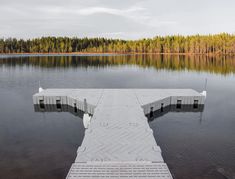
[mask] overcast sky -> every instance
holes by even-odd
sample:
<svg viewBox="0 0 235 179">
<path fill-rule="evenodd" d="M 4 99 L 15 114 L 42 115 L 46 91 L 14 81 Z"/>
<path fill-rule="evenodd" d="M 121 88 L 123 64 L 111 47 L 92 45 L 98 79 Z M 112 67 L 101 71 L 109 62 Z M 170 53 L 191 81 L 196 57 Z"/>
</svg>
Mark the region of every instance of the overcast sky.
<svg viewBox="0 0 235 179">
<path fill-rule="evenodd" d="M 187 35 L 200 33 L 203 34 L 224 32 L 235 33 L 235 0 L 0 0 L 0 37 L 4 37 L 31 38 L 45 36 L 56 36 L 99 37 L 105 37 L 131 39 L 137 39 L 147 37 L 153 37 L 157 35 L 163 35 L 180 34 Z"/>
</svg>

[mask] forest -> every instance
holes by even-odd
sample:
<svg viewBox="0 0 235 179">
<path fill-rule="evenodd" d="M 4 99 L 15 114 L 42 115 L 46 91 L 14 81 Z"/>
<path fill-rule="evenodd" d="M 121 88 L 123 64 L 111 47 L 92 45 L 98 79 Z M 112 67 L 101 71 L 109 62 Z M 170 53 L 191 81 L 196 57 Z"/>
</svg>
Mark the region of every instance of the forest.
<svg viewBox="0 0 235 179">
<path fill-rule="evenodd" d="M 156 53 L 161 54 L 165 53 L 188 54 L 216 54 L 235 55 L 235 35 L 226 33 L 220 33 L 222 34 L 208 35 L 198 35 L 184 36 L 180 35 L 164 36 L 158 36 L 151 38 L 136 40 L 107 39 L 105 38 L 79 38 L 75 37 L 71 38 L 67 37 L 45 37 L 30 39 L 24 40 L 26 39 L 6 38 L 7 39 L 1 38 L 0 41 L 0 53 L 58 53 L 126 53 Z"/>
</svg>

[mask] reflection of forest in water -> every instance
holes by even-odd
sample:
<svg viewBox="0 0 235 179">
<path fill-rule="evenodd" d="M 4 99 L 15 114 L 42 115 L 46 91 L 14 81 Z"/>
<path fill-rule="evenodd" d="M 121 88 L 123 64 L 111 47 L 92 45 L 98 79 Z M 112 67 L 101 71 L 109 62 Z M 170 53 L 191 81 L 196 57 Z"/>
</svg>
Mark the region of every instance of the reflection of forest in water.
<svg viewBox="0 0 235 179">
<path fill-rule="evenodd" d="M 141 67 L 146 68 L 152 67 L 156 69 L 163 69 L 175 71 L 187 70 L 207 72 L 227 75 L 225 74 L 235 73 L 235 57 L 217 56 L 203 56 L 165 55 L 110 55 L 104 56 L 37 56 L 33 57 L 1 58 L 0 61 L 0 66 L 6 65 L 7 66 L 31 66 L 49 68 L 54 68 L 83 67 L 95 67 L 104 68 L 110 66 L 132 65 L 136 65 Z"/>
</svg>

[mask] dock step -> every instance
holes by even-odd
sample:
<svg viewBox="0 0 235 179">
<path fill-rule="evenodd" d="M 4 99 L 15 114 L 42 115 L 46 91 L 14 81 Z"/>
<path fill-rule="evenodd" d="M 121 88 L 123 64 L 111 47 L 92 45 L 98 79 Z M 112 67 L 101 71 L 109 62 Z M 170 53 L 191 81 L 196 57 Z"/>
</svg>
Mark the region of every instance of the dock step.
<svg viewBox="0 0 235 179">
<path fill-rule="evenodd" d="M 86 163 L 74 163 L 71 168 L 68 174 L 66 179 L 84 179 L 105 178 L 126 179 L 130 178 L 147 179 L 172 179 L 172 177 L 166 164 L 164 163 L 141 162 L 88 162 Z"/>
</svg>

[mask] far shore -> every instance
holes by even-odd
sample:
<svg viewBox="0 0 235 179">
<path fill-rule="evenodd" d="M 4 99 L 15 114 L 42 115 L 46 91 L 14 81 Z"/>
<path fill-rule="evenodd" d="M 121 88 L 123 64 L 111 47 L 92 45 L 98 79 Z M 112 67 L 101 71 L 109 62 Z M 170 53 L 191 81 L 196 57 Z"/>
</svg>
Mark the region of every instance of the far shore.
<svg viewBox="0 0 235 179">
<path fill-rule="evenodd" d="M 40 53 L 36 52 L 38 53 L 0 53 L 0 56 L 12 56 L 16 55 L 27 56 L 33 55 L 32 56 L 36 55 L 40 56 L 41 55 L 45 56 L 50 55 L 50 56 L 57 55 L 70 55 L 68 56 L 77 55 L 176 55 L 193 56 L 235 56 L 235 54 L 221 54 L 201 53 L 132 53 L 128 53 L 112 52 L 114 53 L 108 52 L 102 52 L 104 53 L 96 52 L 77 52 L 63 53 L 59 52 L 59 53 L 54 52 L 46 53 Z"/>
</svg>

